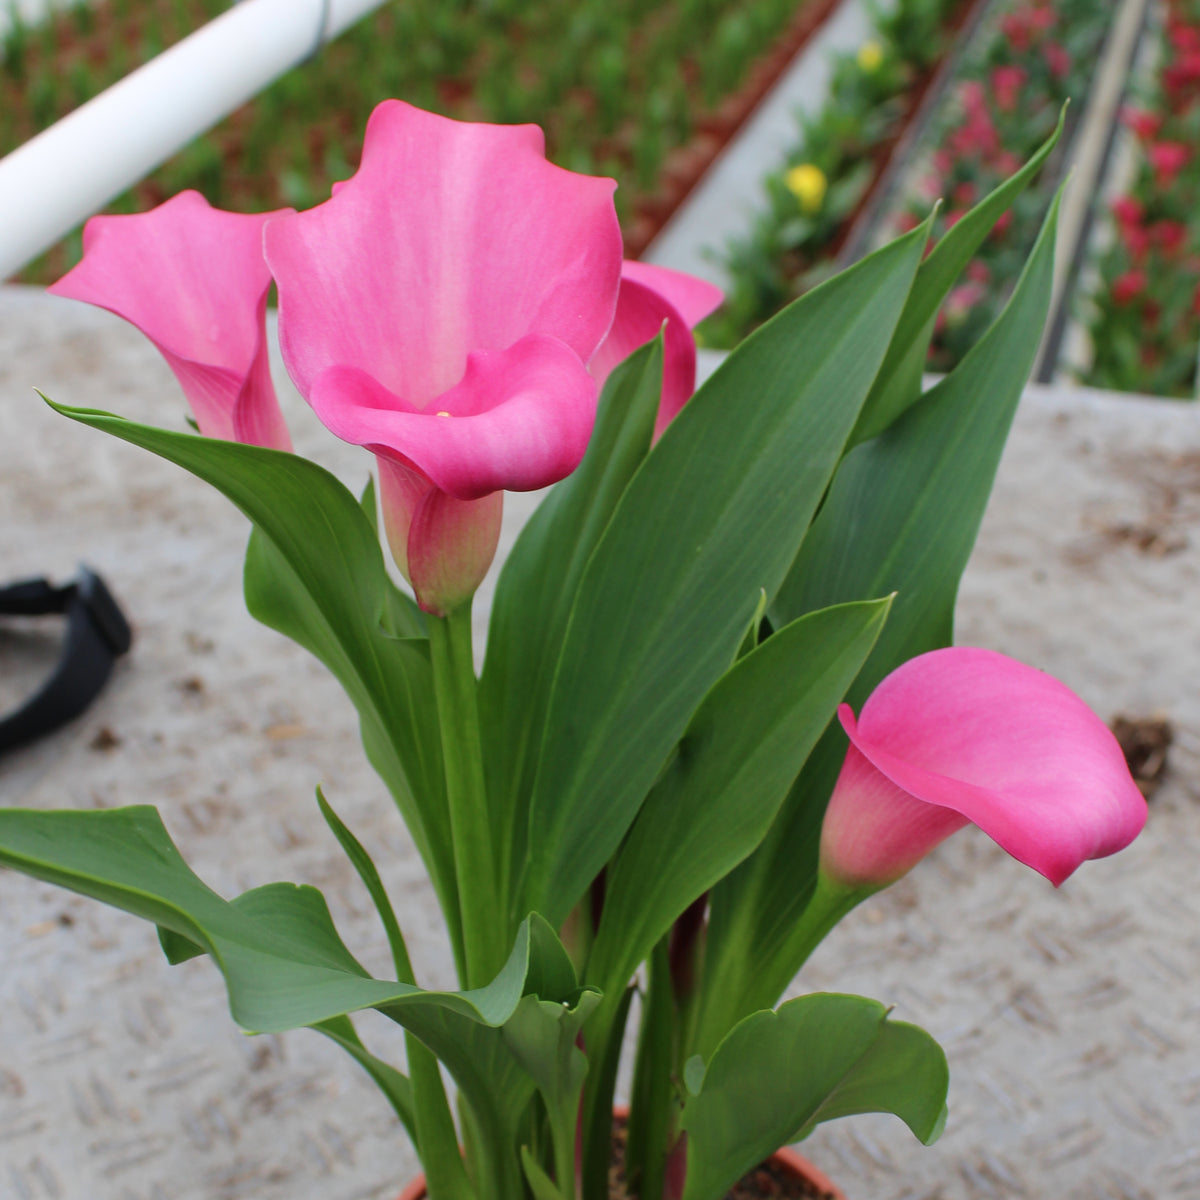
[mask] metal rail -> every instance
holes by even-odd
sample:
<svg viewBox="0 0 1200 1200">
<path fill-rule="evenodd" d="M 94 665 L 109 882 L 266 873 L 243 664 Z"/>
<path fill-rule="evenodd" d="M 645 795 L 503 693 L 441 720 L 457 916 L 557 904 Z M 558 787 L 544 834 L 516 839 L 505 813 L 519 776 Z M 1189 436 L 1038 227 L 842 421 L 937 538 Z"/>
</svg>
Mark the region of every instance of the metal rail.
<svg viewBox="0 0 1200 1200">
<path fill-rule="evenodd" d="M 326 42 L 381 5 L 384 0 L 244 0 L 0 160 L 0 280 L 6 279 L 188 143 L 253 97 L 276 78 L 316 54 Z"/>
</svg>

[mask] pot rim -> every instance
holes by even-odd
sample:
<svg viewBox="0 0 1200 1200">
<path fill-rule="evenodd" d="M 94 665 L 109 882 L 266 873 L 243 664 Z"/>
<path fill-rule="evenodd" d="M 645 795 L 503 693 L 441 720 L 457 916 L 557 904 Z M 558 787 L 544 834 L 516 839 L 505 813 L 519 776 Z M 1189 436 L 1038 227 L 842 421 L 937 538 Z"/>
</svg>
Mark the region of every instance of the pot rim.
<svg viewBox="0 0 1200 1200">
<path fill-rule="evenodd" d="M 837 1200 L 846 1200 L 845 1194 L 817 1167 L 791 1147 L 785 1146 L 770 1156 L 769 1160 L 794 1172 L 818 1188 L 828 1193 Z M 425 1194 L 425 1176 L 421 1174 L 408 1184 L 397 1200 L 423 1200 Z"/>
</svg>

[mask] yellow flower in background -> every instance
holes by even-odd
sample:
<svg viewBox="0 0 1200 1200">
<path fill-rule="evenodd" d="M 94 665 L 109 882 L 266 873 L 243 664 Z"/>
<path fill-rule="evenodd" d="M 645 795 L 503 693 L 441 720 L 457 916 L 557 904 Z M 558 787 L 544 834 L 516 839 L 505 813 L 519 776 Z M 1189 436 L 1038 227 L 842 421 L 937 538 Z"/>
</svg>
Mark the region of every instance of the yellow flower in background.
<svg viewBox="0 0 1200 1200">
<path fill-rule="evenodd" d="M 870 40 L 861 44 L 856 56 L 858 65 L 864 73 L 873 74 L 882 64 L 884 56 L 883 48 L 879 42 L 874 40 Z"/>
<path fill-rule="evenodd" d="M 816 214 L 821 208 L 828 186 L 828 181 L 824 172 L 814 164 L 803 163 L 789 169 L 784 176 L 785 185 L 797 199 L 803 212 L 810 215 Z"/>
</svg>

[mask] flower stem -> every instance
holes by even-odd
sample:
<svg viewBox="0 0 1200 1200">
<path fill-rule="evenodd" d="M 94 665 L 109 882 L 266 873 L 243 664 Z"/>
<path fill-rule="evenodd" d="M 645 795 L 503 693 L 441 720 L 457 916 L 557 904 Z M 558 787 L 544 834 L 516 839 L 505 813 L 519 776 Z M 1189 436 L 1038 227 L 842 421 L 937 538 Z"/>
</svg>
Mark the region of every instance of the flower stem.
<svg viewBox="0 0 1200 1200">
<path fill-rule="evenodd" d="M 475 1200 L 476 1193 L 470 1182 L 462 1159 L 455 1127 L 437 1061 L 432 1052 L 411 1033 L 406 1033 L 406 1047 L 421 1160 L 425 1170 L 428 1200 Z"/>
<path fill-rule="evenodd" d="M 486 986 L 500 969 L 509 948 L 504 934 L 504 908 L 497 893 L 489 810 L 486 795 L 471 635 L 471 609 L 469 601 L 444 618 L 429 616 L 428 627 L 434 683 L 441 733 L 449 815 L 462 920 L 466 972 L 465 987 Z"/>
</svg>

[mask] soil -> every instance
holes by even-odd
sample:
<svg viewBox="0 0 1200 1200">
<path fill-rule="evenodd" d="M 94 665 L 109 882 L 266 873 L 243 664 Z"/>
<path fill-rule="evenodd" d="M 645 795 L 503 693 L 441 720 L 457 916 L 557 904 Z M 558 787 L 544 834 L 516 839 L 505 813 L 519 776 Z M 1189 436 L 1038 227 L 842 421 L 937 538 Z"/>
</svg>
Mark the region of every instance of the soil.
<svg viewBox="0 0 1200 1200">
<path fill-rule="evenodd" d="M 1119 715 L 1112 720 L 1111 728 L 1124 754 L 1131 773 L 1142 794 L 1148 799 L 1157 791 L 1166 772 L 1169 748 L 1174 738 L 1174 731 L 1170 722 L 1163 717 L 1135 718 Z"/>
<path fill-rule="evenodd" d="M 727 1193 L 726 1200 L 836 1200 L 833 1194 L 817 1189 L 785 1167 L 768 1160 L 749 1172 Z M 626 1120 L 622 1116 L 614 1119 L 613 1160 L 609 1176 L 609 1200 L 632 1200 L 626 1187 L 625 1166 Z"/>
</svg>

